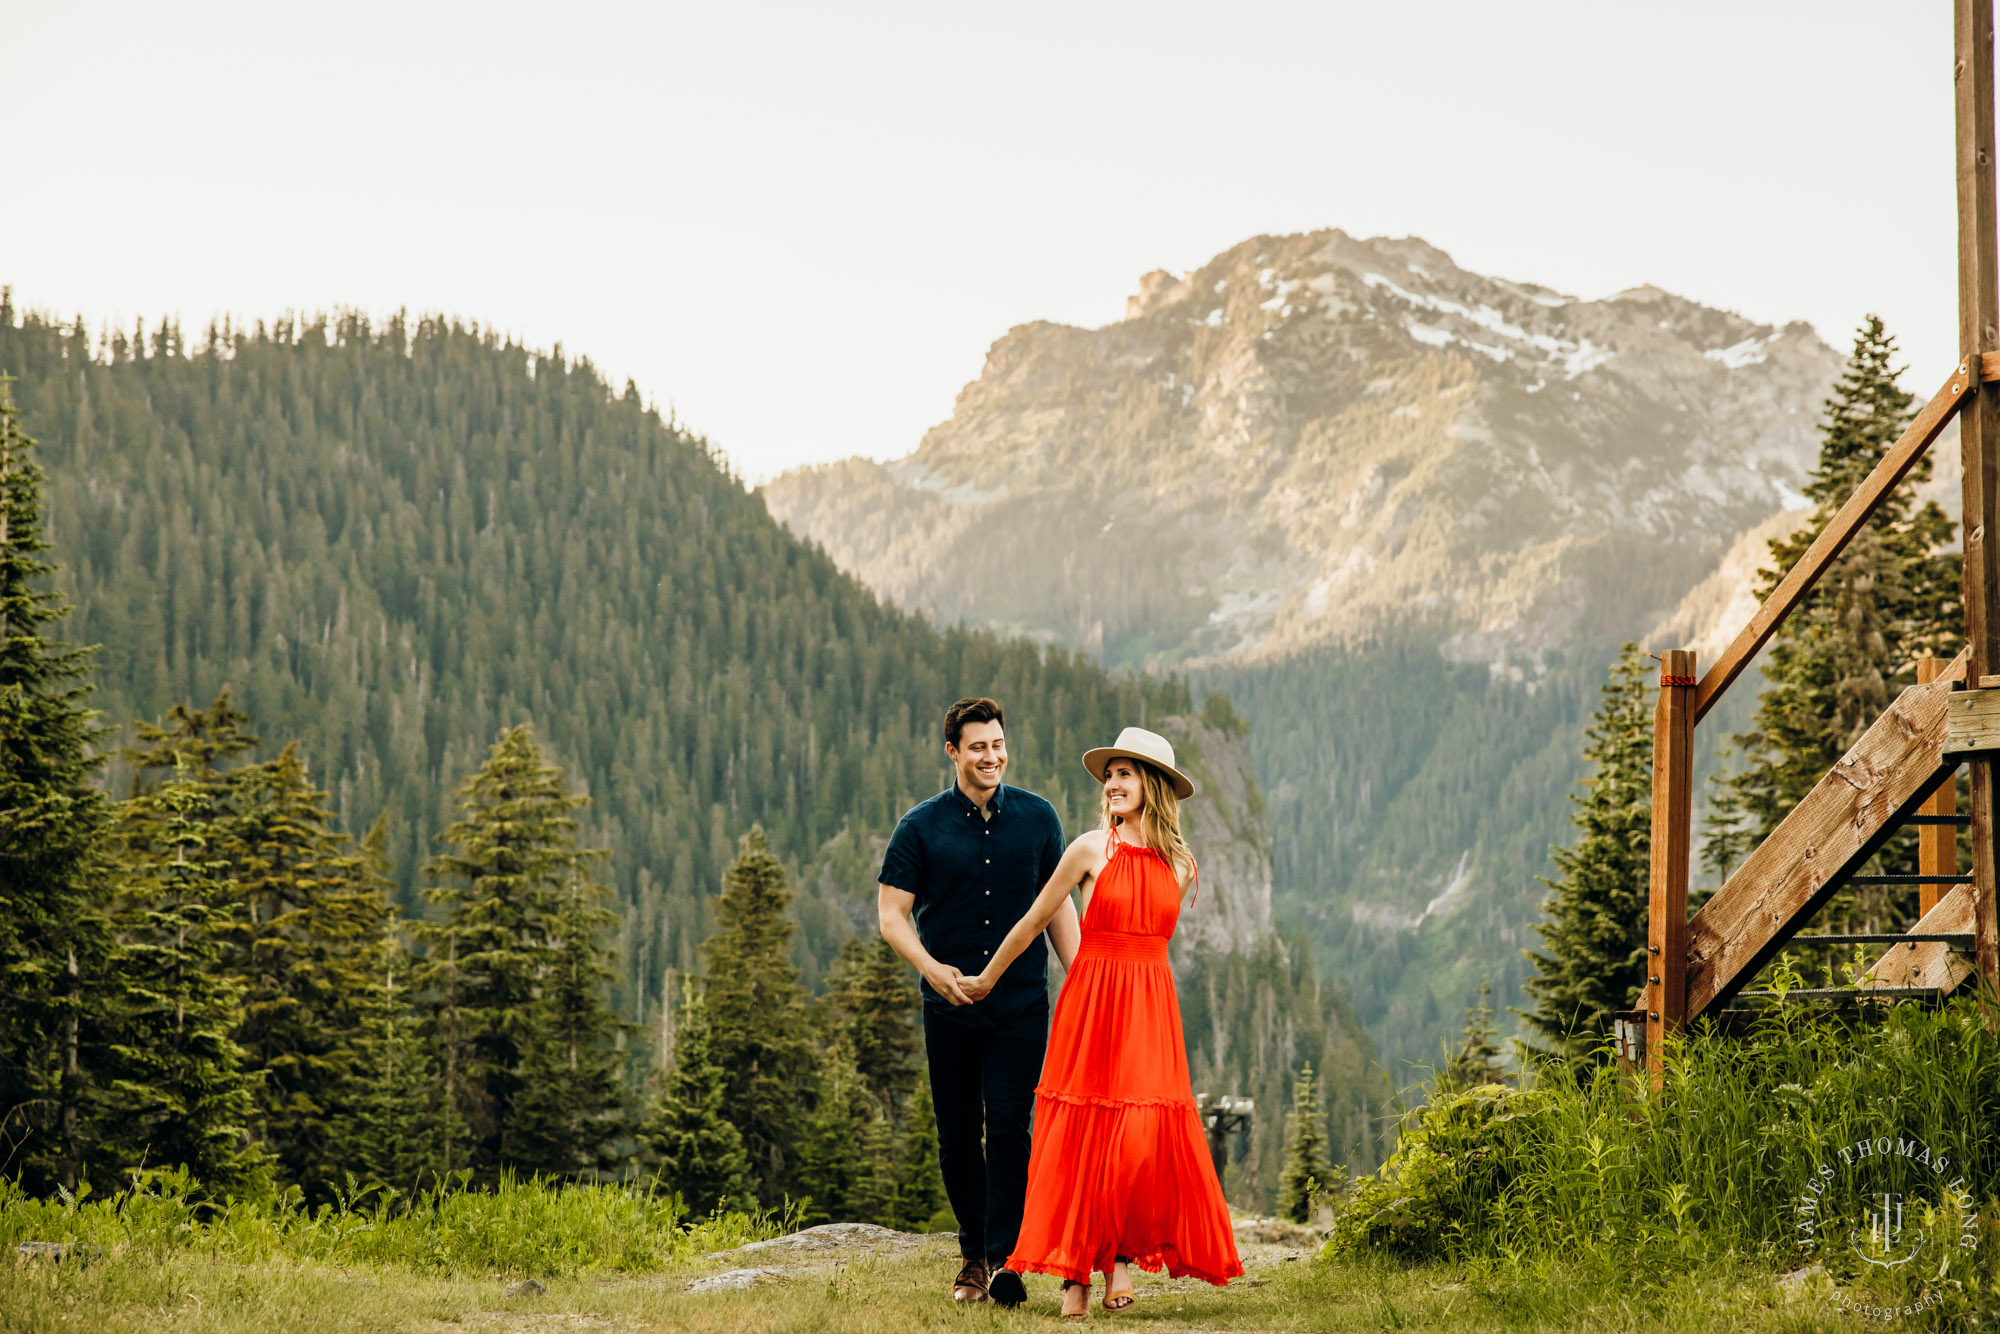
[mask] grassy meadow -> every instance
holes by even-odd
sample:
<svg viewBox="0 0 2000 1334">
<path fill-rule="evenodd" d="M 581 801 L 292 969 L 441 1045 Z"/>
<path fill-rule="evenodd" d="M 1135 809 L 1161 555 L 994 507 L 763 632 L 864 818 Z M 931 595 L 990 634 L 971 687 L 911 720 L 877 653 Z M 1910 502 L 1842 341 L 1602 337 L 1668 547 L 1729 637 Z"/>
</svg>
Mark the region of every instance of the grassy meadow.
<svg viewBox="0 0 2000 1334">
<path fill-rule="evenodd" d="M 1851 1304 L 1908 1309 L 1893 1328 L 1975 1331 L 1999 1324 L 2000 1042 L 1975 1000 L 1932 1010 L 1904 1006 L 1868 1024 L 1792 1006 L 1738 1038 L 1697 1033 L 1677 1047 L 1664 1091 L 1603 1065 L 1543 1068 L 1522 1088 L 1492 1085 L 1436 1093 L 1408 1116 L 1390 1162 L 1327 1199 L 1322 1231 L 1246 1231 L 1246 1275 L 1225 1290 L 1141 1274 L 1137 1307 L 1091 1319 L 1153 1330 L 1837 1330 L 1889 1326 L 1850 1311 Z M 644 1185 L 505 1181 L 492 1192 L 447 1185 L 411 1194 L 367 1187 L 312 1210 L 289 1198 L 215 1201 L 184 1175 L 153 1173 L 117 1197 L 34 1199 L 0 1184 L 0 1328 L 9 1331 L 551 1329 L 825 1331 L 871 1334 L 1050 1327 L 1057 1322 L 1057 1284 L 1035 1277 L 1024 1309 L 955 1308 L 945 1295 L 957 1261 L 951 1237 L 893 1234 L 827 1249 L 737 1248 L 792 1232 L 797 1212 L 688 1218 L 675 1198 Z M 1897 1177 L 1827 1172 L 1827 1236 L 1812 1250 L 1798 1244 L 1800 1191 L 1856 1141 L 1883 1134 L 1921 1143 L 1950 1169 L 1932 1172 L 1897 1156 L 1869 1166 Z M 1918 1263 L 1883 1265 L 1858 1258 L 1848 1226 L 1876 1189 L 1903 1192 L 1910 1222 L 1935 1242 Z M 746 1268 L 768 1271 L 746 1287 L 702 1286 L 702 1280 Z M 20 1242 L 72 1243 L 62 1261 L 19 1255 Z M 526 1277 L 545 1291 L 509 1294 Z"/>
</svg>

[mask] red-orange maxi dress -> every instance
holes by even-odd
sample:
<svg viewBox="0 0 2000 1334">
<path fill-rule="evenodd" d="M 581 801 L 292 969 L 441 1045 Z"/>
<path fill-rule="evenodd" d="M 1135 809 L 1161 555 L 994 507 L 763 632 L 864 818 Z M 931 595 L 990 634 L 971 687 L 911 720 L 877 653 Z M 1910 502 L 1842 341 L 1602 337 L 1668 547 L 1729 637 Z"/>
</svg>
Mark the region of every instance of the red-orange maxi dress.
<svg viewBox="0 0 2000 1334">
<path fill-rule="evenodd" d="M 1112 838 L 1110 857 L 1099 876 L 1081 927 L 1081 945 L 1057 1001 L 1036 1107 L 1024 1220 L 1009 1267 L 1084 1282 L 1122 1257 L 1144 1269 L 1197 1277 L 1218 1285 L 1243 1273 L 1229 1216 L 1192 1095 L 1176 991 L 1167 949 L 1179 915 L 1181 891 L 1174 872 L 1157 853 Z"/>
</svg>

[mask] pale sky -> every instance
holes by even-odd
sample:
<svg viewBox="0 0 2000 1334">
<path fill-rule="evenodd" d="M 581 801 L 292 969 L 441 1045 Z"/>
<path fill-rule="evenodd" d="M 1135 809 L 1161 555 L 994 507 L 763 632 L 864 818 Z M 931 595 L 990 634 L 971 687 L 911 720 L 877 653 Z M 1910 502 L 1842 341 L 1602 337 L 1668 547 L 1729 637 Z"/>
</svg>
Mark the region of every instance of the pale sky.
<svg viewBox="0 0 2000 1334">
<path fill-rule="evenodd" d="M 1092 326 L 1116 320 L 1143 271 L 1190 268 L 1249 236 L 1338 226 L 1355 235 L 1420 235 L 1471 269 L 1597 298 L 1645 281 L 1770 323 L 1805 318 L 1842 349 L 1865 311 L 1882 313 L 1913 365 L 1905 385 L 1928 397 L 1955 359 L 1950 5 L 1942 3 L 1318 3 L 697 4 L 126 4 L 0 0 L 0 276 L 19 304 L 100 323 L 177 314 L 191 334 L 222 312 L 246 319 L 334 307 L 457 314 L 594 361 L 710 436 L 753 481 L 806 461 L 906 454 L 980 369 L 987 346 L 1010 326 L 1038 318 Z"/>
</svg>

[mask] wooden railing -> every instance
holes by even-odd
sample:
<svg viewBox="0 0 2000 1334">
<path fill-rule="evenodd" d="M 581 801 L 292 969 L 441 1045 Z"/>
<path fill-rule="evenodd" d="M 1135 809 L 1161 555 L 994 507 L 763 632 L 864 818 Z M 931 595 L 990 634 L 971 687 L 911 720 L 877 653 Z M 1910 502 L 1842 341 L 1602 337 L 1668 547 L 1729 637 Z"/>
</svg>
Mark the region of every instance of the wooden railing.
<svg viewBox="0 0 2000 1334">
<path fill-rule="evenodd" d="M 1655 724 L 1647 982 L 1642 992 L 1646 1061 L 1658 1079 L 1667 1036 L 1696 1015 L 1731 998 L 1906 821 L 1919 821 L 1922 916 L 1912 939 L 1885 955 L 1862 985 L 1893 986 L 1896 976 L 1938 977 L 1947 989 L 1969 970 L 1950 948 L 1970 941 L 1977 971 L 2000 987 L 2000 919 L 1996 919 L 1995 764 L 2000 758 L 2000 543 L 1989 530 L 2000 521 L 2000 388 L 1984 388 L 2000 378 L 2000 230 L 1996 230 L 1993 0 L 1953 0 L 1960 364 L 1699 681 L 1692 652 L 1664 652 Z M 1686 918 L 1695 729 L 1955 416 L 1960 424 L 1963 494 L 1965 650 L 1951 664 L 1927 669 L 1733 874 L 1692 923 Z M 1952 773 L 1969 764 L 1970 883 L 1957 873 Z M 1962 721 L 1970 730 L 1946 740 Z"/>
<path fill-rule="evenodd" d="M 1960 363 L 1778 584 L 1716 662 L 1697 680 L 1695 654 L 1683 649 L 1662 653 L 1655 721 L 1646 990 L 1644 994 L 1648 1064 L 1657 1069 L 1666 1034 L 1677 1030 L 1717 999 L 1732 996 L 1831 895 L 1833 868 L 1822 861 L 1809 888 L 1803 880 L 1773 901 L 1764 901 L 1773 856 L 1753 857 L 1703 911 L 1712 922 L 1721 922 L 1742 897 L 1760 897 L 1758 921 L 1770 928 L 1745 950 L 1724 946 L 1734 935 L 1705 939 L 1711 958 L 1692 954 L 1687 906 L 1691 859 L 1694 729 L 1799 605 L 1977 389 L 1970 357 Z M 1980 373 L 2000 380 L 2000 355 L 1979 360 Z M 1704 975 L 1690 996 L 1690 972 Z"/>
</svg>

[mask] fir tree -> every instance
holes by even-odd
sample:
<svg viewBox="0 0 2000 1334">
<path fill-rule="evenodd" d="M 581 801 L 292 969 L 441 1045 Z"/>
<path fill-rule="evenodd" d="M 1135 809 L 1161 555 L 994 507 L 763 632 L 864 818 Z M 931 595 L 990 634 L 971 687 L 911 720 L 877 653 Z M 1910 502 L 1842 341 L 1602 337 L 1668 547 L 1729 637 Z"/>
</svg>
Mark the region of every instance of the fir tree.
<svg viewBox="0 0 2000 1334">
<path fill-rule="evenodd" d="M 813 1106 L 804 1120 L 791 1165 L 793 1182 L 805 1199 L 802 1220 L 810 1225 L 831 1222 L 865 1221 L 854 1212 L 856 1190 L 862 1177 L 872 1175 L 875 1167 L 863 1157 L 863 1137 L 867 1125 L 881 1116 L 854 1062 L 852 1050 L 844 1038 L 835 1038 L 820 1051 Z"/>
<path fill-rule="evenodd" d="M 122 868 L 123 901 L 118 916 L 120 947 L 115 961 L 118 993 L 113 999 L 111 1067 L 102 1132 L 119 1146 L 126 1165 L 183 1166 L 213 1192 L 246 1191 L 264 1180 L 268 1164 L 250 1142 L 256 1082 L 234 1037 L 243 984 L 219 966 L 237 897 L 226 862 L 210 857 L 211 827 L 203 823 L 204 792 L 188 765 L 174 779 L 128 804 L 128 815 L 157 839 L 163 857 L 132 860 Z"/>
<path fill-rule="evenodd" d="M 702 1217 L 720 1208 L 753 1207 L 749 1191 L 749 1161 L 739 1132 L 723 1114 L 727 1075 L 716 1062 L 712 1026 L 702 995 L 690 978 L 684 985 L 684 998 L 676 1031 L 674 1064 L 666 1077 L 663 1095 L 640 1135 L 660 1158 L 659 1174 L 666 1187 L 678 1192 L 690 1213 Z"/>
<path fill-rule="evenodd" d="M 845 943 L 834 968 L 828 972 L 828 1003 L 834 1015 L 836 1032 L 847 1042 L 861 1077 L 882 1109 L 893 1120 L 899 1120 L 919 1077 L 919 1036 L 916 1024 L 921 1002 L 909 966 L 880 935 L 867 942 L 855 938 Z"/>
<path fill-rule="evenodd" d="M 1505 1075 L 1500 1065 L 1501 1051 L 1496 1039 L 1491 1002 L 1491 977 L 1483 977 L 1477 1001 L 1467 1009 L 1465 1029 L 1457 1051 L 1453 1053 L 1439 1079 L 1440 1089 L 1463 1089 L 1489 1083 L 1505 1082 Z"/>
<path fill-rule="evenodd" d="M 45 584 L 55 567 L 46 560 L 40 470 L 31 457 L 34 443 L 20 433 L 7 378 L 0 376 L 0 1156 L 33 1192 L 58 1183 L 74 1190 L 86 1171 L 82 1119 L 89 1081 L 84 1028 L 113 953 L 106 911 L 107 880 L 101 846 L 110 816 L 91 779 L 100 762 L 91 752 L 99 731 L 87 706 L 90 651 L 67 646 L 49 634 L 69 609 Z"/>
<path fill-rule="evenodd" d="M 1302 1224 L 1308 1222 L 1319 1194 L 1330 1185 L 1331 1170 L 1327 1161 L 1327 1129 L 1311 1064 L 1304 1065 L 1294 1084 L 1292 1105 L 1288 1123 L 1288 1143 L 1281 1177 L 1277 1211 L 1280 1216 Z"/>
<path fill-rule="evenodd" d="M 411 1002 L 410 979 L 414 964 L 386 922 L 377 946 L 376 969 L 366 993 L 367 1017 L 358 1051 L 357 1090 L 344 1128 L 353 1170 L 362 1181 L 380 1183 L 412 1194 L 445 1172 L 448 1159 L 437 1102 L 442 1093 L 433 1055 Z"/>
<path fill-rule="evenodd" d="M 208 824 L 218 824 L 231 809 L 233 763 L 254 752 L 262 739 L 245 729 L 250 717 L 235 706 L 230 689 L 224 686 L 206 709 L 176 702 L 168 711 L 163 725 L 141 720 L 133 724 L 138 743 L 125 749 L 125 757 L 132 770 L 132 797 L 141 796 L 170 778 L 201 799 L 191 813 Z M 127 840 L 140 837 L 149 817 L 167 818 L 144 809 L 128 811 Z"/>
<path fill-rule="evenodd" d="M 933 1231 L 932 1222 L 946 1204 L 938 1157 L 935 1113 L 928 1081 L 920 1080 L 911 1099 L 898 1158 L 898 1178 L 895 1204 L 896 1228 L 912 1232 Z M 954 1223 L 945 1230 L 956 1230 Z"/>
<path fill-rule="evenodd" d="M 427 948 L 418 981 L 433 997 L 436 1036 L 445 1058 L 447 1081 L 474 1136 L 473 1169 L 488 1181 L 497 1173 L 522 1076 L 521 1065 L 534 1033 L 539 982 L 548 960 L 569 884 L 596 855 L 577 848 L 575 811 L 589 800 L 565 790 L 562 770 L 544 759 L 525 723 L 502 733 L 483 765 L 457 789 L 460 817 L 439 837 L 453 849 L 429 862 L 425 872 L 437 883 L 425 897 L 443 910 L 442 919 L 415 924 L 415 936 Z"/>
<path fill-rule="evenodd" d="M 232 914 L 221 967 L 244 981 L 242 1016 L 236 1035 L 260 1081 L 258 1134 L 273 1154 L 286 1181 L 321 1199 L 351 1165 L 339 1132 L 353 1110 L 370 993 L 390 908 L 380 888 L 367 882 L 360 858 L 342 851 L 343 837 L 332 830 L 333 815 L 293 742 L 276 759 L 231 773 L 236 888 L 241 909 Z"/>
<path fill-rule="evenodd" d="M 757 1193 L 766 1200 L 779 1198 L 788 1182 L 785 1149 L 796 1141 L 814 1070 L 807 999 L 789 954 L 793 929 L 787 910 L 790 899 L 784 868 L 771 850 L 761 827 L 754 827 L 740 839 L 738 855 L 725 874 L 723 891 L 716 901 L 717 930 L 702 947 L 705 957 L 705 997 L 713 1028 L 716 1060 L 728 1077 L 723 1112 L 742 1135 L 757 1181 Z"/>
<path fill-rule="evenodd" d="M 845 1221 L 871 1223 L 887 1227 L 895 1227 L 899 1208 L 899 1167 L 895 1131 L 889 1119 L 876 1108 L 863 1122 L 856 1143 L 854 1174 L 846 1188 Z"/>
<path fill-rule="evenodd" d="M 1941 549 L 1953 538 L 1954 526 L 1933 501 L 1917 507 L 1906 488 L 1892 492 L 1775 637 L 1765 659 L 1766 684 L 1752 726 L 1733 740 L 1746 762 L 1743 771 L 1720 781 L 1711 802 L 1704 862 L 1725 875 L 1778 824 L 1914 677 L 1919 659 L 1955 653 L 1959 638 L 1959 556 Z M 1894 339 L 1872 315 L 1858 330 L 1853 352 L 1825 407 L 1820 457 L 1805 493 L 1815 506 L 1811 523 L 1796 535 L 1771 543 L 1772 567 L 1762 572 L 1761 596 L 1767 595 L 1893 443 L 1909 420 L 1913 397 L 1898 387 Z M 1903 928 L 1915 902 L 1915 890 L 1871 887 L 1843 889 L 1821 919 L 1829 924 L 1879 931 Z M 1882 854 L 1885 863 L 1901 867 L 1914 862 L 1914 835 L 1906 830 Z M 1928 459 L 1911 475 L 1914 481 L 1928 477 Z"/>
<path fill-rule="evenodd" d="M 551 953 L 533 1010 L 520 1071 L 521 1081 L 503 1146 L 508 1164 L 526 1171 L 563 1175 L 609 1167 L 614 1157 L 612 1143 L 623 1131 L 624 1096 L 619 1080 L 624 1057 L 614 1044 L 622 1029 L 603 998 L 613 973 L 606 963 L 615 957 L 600 944 L 604 929 L 617 918 L 601 906 L 602 886 L 572 879 L 551 928 Z"/>
<path fill-rule="evenodd" d="M 1523 986 L 1536 1005 L 1521 1016 L 1548 1045 L 1535 1051 L 1576 1056 L 1595 1049 L 1610 1037 L 1614 1014 L 1631 1006 L 1644 979 L 1650 851 L 1652 724 L 1646 660 L 1636 644 L 1626 643 L 1611 669 L 1598 711 L 1586 732 L 1585 759 L 1592 767 L 1582 796 L 1573 796 L 1572 820 L 1579 834 L 1571 846 L 1551 849 L 1560 877 L 1542 879 L 1551 891 L 1538 926 L 1546 950 L 1526 952 L 1537 972 Z"/>
</svg>

